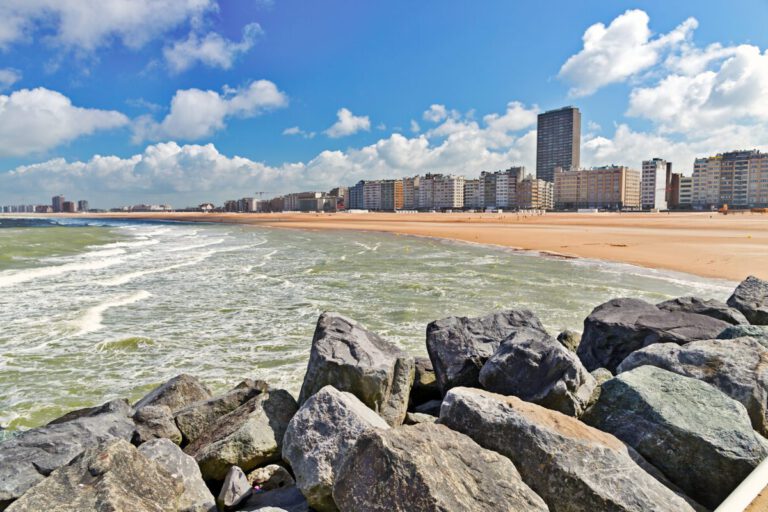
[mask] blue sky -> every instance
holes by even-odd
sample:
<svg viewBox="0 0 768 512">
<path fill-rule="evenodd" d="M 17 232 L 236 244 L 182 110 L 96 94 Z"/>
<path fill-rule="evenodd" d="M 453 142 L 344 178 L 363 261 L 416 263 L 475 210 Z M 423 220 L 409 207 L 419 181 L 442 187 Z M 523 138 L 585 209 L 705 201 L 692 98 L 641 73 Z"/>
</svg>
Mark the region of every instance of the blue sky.
<svg viewBox="0 0 768 512">
<path fill-rule="evenodd" d="M 0 7 L 0 204 L 45 202 L 56 192 L 103 207 L 140 202 L 167 202 L 179 206 L 246 195 L 329 188 L 367 178 L 404 176 L 436 170 L 470 176 L 520 163 L 535 170 L 535 114 L 572 103 L 582 109 L 583 165 L 616 163 L 639 167 L 642 159 L 658 156 L 673 160 L 676 169 L 690 174 L 694 157 L 734 148 L 768 148 L 768 1 L 702 2 L 522 2 L 396 1 L 392 2 L 260 0 L 84 0 L 76 3 L 53 0 L 5 0 Z"/>
</svg>

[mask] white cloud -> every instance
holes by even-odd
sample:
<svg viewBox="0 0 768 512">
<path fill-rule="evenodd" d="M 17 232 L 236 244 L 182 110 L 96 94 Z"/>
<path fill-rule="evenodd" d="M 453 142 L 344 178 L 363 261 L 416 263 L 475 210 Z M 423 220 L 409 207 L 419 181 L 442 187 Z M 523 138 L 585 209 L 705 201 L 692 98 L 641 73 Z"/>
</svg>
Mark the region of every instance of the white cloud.
<svg viewBox="0 0 768 512">
<path fill-rule="evenodd" d="M 0 90 L 6 89 L 10 87 L 21 79 L 21 73 L 15 69 L 9 68 L 0 69 Z"/>
<path fill-rule="evenodd" d="M 494 170 L 521 164 L 533 169 L 535 158 L 536 131 L 530 130 L 517 134 L 499 131 L 471 120 L 450 120 L 452 129 L 449 134 L 437 137 L 425 134 L 411 137 L 396 133 L 367 146 L 341 151 L 323 151 L 309 161 L 270 166 L 245 158 L 222 155 L 213 145 L 182 145 L 172 142 L 150 145 L 141 153 L 128 158 L 97 156 L 86 162 L 68 162 L 61 159 L 20 167 L 9 173 L 0 174 L 0 202 L 25 202 L 60 191 L 70 191 L 86 197 L 100 198 L 103 206 L 146 201 L 168 201 L 176 205 L 195 204 L 204 200 L 221 200 L 242 196 L 245 190 L 267 190 L 274 194 L 302 190 L 327 190 L 340 184 L 353 184 L 359 180 L 412 175 L 431 171 L 454 172 L 476 177 L 482 170 Z M 301 128 L 292 127 L 288 133 L 300 134 Z"/>
<path fill-rule="evenodd" d="M 226 119 L 233 116 L 244 118 L 254 117 L 266 111 L 286 106 L 288 102 L 287 96 L 272 82 L 265 80 L 258 80 L 243 88 L 235 89 L 225 87 L 223 93 L 209 90 L 191 89 L 177 91 L 172 99 L 170 111 L 162 121 L 158 123 L 151 116 L 143 116 L 134 123 L 134 141 L 171 139 L 196 140 L 207 137 L 224 128 Z"/>
<path fill-rule="evenodd" d="M 698 24 L 697 19 L 689 18 L 669 33 L 653 39 L 648 24 L 650 19 L 643 10 L 629 10 L 613 20 L 607 28 L 602 22 L 588 27 L 583 36 L 583 47 L 580 52 L 570 57 L 560 69 L 559 76 L 572 84 L 569 94 L 573 96 L 585 96 L 593 93 L 600 88 L 611 83 L 621 82 L 657 64 L 663 51 L 676 48 L 684 44 Z"/>
<path fill-rule="evenodd" d="M 299 135 L 306 139 L 311 139 L 315 137 L 316 133 L 314 132 L 308 132 L 302 129 L 298 126 L 295 126 L 284 129 L 282 133 L 284 135 L 291 136 L 295 136 Z"/>
<path fill-rule="evenodd" d="M 370 131 L 370 120 L 368 116 L 355 116 L 348 108 L 342 108 L 337 111 L 337 122 L 323 132 L 332 138 L 337 138 L 351 135 L 360 131 Z"/>
<path fill-rule="evenodd" d="M 186 40 L 178 41 L 163 49 L 163 54 L 171 70 L 176 73 L 182 72 L 192 67 L 198 62 L 211 67 L 216 67 L 224 69 L 230 69 L 235 59 L 250 50 L 263 33 L 263 31 L 258 23 L 251 23 L 244 27 L 241 41 L 237 42 L 226 39 L 217 33 L 211 32 L 202 37 L 192 31 Z"/>
<path fill-rule="evenodd" d="M 440 104 L 432 104 L 423 114 L 423 119 L 429 122 L 437 123 L 447 118 L 449 113 L 444 105 Z"/>
<path fill-rule="evenodd" d="M 674 60 L 670 65 L 675 71 L 689 71 L 688 75 L 675 73 L 666 76 L 653 86 L 636 88 L 631 92 L 628 115 L 646 118 L 656 122 L 662 132 L 698 133 L 711 130 L 731 123 L 742 122 L 751 123 L 768 121 L 768 51 L 762 53 L 758 47 L 747 45 L 728 48 L 712 47 L 704 51 L 690 51 Z"/>
<path fill-rule="evenodd" d="M 53 35 L 46 38 L 50 42 L 64 47 L 91 51 L 116 39 L 131 48 L 138 48 L 170 30 L 185 24 L 197 25 L 204 14 L 217 9 L 218 5 L 215 0 L 79 0 L 75 1 L 57 0 L 4 0 L 0 5 L 0 48 L 6 48 L 11 44 L 48 34 L 52 31 Z"/>
<path fill-rule="evenodd" d="M 517 131 L 537 123 L 538 108 L 528 109 L 520 102 L 509 102 L 505 113 L 501 115 L 495 113 L 484 116 L 483 121 L 493 130 L 504 132 Z"/>
<path fill-rule="evenodd" d="M 0 156 L 21 156 L 45 151 L 73 140 L 81 136 L 88 135 L 100 130 L 106 130 L 128 125 L 129 119 L 120 112 L 85 108 L 74 106 L 69 98 L 58 92 L 43 88 L 17 90 L 9 95 L 0 95 Z"/>
<path fill-rule="evenodd" d="M 421 127 L 419 126 L 418 122 L 412 119 L 411 118 L 410 124 L 410 128 L 411 132 L 415 133 L 419 133 L 421 131 Z"/>
</svg>

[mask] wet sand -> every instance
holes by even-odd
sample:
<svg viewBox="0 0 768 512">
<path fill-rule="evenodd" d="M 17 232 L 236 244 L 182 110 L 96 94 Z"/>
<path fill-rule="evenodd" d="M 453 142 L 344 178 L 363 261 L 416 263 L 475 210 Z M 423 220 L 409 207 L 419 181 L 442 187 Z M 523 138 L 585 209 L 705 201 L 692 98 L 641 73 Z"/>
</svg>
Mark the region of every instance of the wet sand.
<svg viewBox="0 0 768 512">
<path fill-rule="evenodd" d="M 714 213 L 548 213 L 544 215 L 522 215 L 512 212 L 499 214 L 459 213 L 353 213 L 319 214 L 312 213 L 238 214 L 165 213 L 99 214 L 105 217 L 248 224 L 282 228 L 371 231 L 434 237 L 537 251 L 565 257 L 582 257 L 635 264 L 640 266 L 686 272 L 702 276 L 738 281 L 751 274 L 768 280 L 768 214 L 744 212 L 725 215 Z"/>
</svg>

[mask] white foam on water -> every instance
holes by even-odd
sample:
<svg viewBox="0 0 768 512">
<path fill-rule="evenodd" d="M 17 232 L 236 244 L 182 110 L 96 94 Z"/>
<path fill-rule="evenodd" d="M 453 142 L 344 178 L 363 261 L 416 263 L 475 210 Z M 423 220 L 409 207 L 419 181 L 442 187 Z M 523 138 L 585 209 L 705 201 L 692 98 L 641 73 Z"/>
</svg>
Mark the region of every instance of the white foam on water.
<svg viewBox="0 0 768 512">
<path fill-rule="evenodd" d="M 112 258 L 99 260 L 80 262 L 76 262 L 60 265 L 41 267 L 31 269 L 19 270 L 12 270 L 0 272 L 0 288 L 6 288 L 27 282 L 40 280 L 55 277 L 74 272 L 84 272 L 102 269 L 117 265 L 125 261 L 125 258 Z"/>
<path fill-rule="evenodd" d="M 136 303 L 146 299 L 152 296 L 148 291 L 141 290 L 132 294 L 116 296 L 88 309 L 77 319 L 70 322 L 73 327 L 77 329 L 77 335 L 81 335 L 97 331 L 103 327 L 102 323 L 104 314 L 107 310 Z"/>
</svg>

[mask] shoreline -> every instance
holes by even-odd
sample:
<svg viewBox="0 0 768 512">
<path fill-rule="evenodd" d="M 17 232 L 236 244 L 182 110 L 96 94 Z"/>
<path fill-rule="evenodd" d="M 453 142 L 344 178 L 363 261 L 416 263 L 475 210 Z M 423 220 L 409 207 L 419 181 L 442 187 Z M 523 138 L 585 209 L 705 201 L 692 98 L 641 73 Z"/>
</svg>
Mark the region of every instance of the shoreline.
<svg viewBox="0 0 768 512">
<path fill-rule="evenodd" d="M 148 220 L 241 225 L 308 230 L 378 232 L 425 237 L 494 246 L 566 259 L 578 258 L 631 264 L 646 268 L 669 270 L 710 278 L 739 281 L 750 275 L 768 279 L 768 215 L 756 213 L 733 214 L 726 216 L 711 212 L 675 213 L 549 213 L 539 216 L 521 216 L 515 212 L 501 213 L 427 213 L 405 214 L 371 212 L 367 213 L 255 213 L 122 212 L 95 214 L 55 214 L 51 217 L 98 218 L 129 220 Z"/>
</svg>

